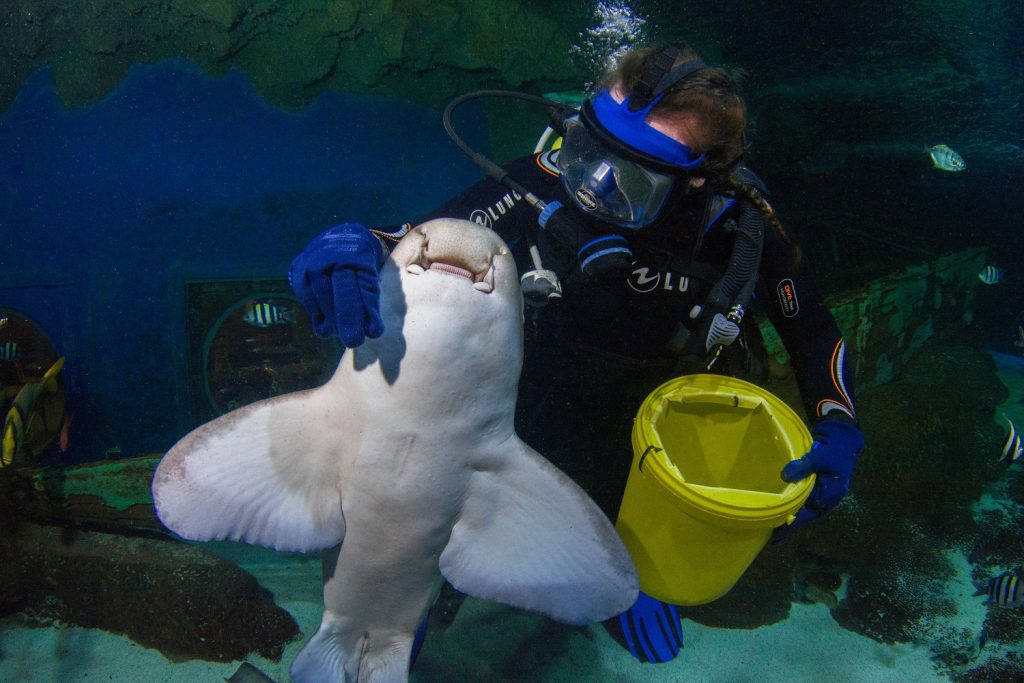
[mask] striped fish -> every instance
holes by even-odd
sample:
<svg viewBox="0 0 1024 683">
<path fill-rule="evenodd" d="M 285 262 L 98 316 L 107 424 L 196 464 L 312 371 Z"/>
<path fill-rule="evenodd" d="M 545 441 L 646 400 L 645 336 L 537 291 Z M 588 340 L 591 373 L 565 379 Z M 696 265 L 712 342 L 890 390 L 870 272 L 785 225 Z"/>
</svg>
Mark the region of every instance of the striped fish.
<svg viewBox="0 0 1024 683">
<path fill-rule="evenodd" d="M 242 319 L 247 323 L 258 327 L 265 328 L 275 325 L 286 324 L 294 324 L 295 320 L 289 306 L 281 306 L 265 301 L 253 301 L 246 305 L 244 314 Z"/>
<path fill-rule="evenodd" d="M 15 342 L 11 341 L 11 342 L 0 343 L 0 360 L 14 361 L 20 357 L 20 346 Z"/>
<path fill-rule="evenodd" d="M 987 285 L 994 285 L 1000 283 L 1005 271 L 992 265 L 987 265 L 979 272 L 978 277 L 981 282 Z"/>
<path fill-rule="evenodd" d="M 1012 422 L 1007 418 L 1005 418 L 1008 424 L 1007 434 L 1004 440 L 1000 456 L 996 462 L 1004 462 L 1008 465 L 1018 460 L 1024 451 L 1024 444 L 1022 444 L 1021 438 Z"/>
<path fill-rule="evenodd" d="M 977 594 L 987 593 L 988 603 L 1003 607 L 1015 608 L 1024 606 L 1024 582 L 1020 581 L 1015 572 L 1006 572 L 990 579 L 986 589 L 979 590 Z"/>
</svg>

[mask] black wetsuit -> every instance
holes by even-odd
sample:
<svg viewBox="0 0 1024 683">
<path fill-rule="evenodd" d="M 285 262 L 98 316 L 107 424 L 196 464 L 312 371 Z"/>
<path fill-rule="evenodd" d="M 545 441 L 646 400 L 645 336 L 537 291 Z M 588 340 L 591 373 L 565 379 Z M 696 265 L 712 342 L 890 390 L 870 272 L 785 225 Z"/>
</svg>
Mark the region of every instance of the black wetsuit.
<svg viewBox="0 0 1024 683">
<path fill-rule="evenodd" d="M 629 437 L 633 418 L 642 398 L 660 383 L 681 373 L 678 355 L 666 347 L 680 323 L 691 326 L 690 309 L 703 303 L 713 282 L 726 268 L 734 244 L 730 222 L 738 216 L 738 203 L 718 214 L 709 192 L 668 205 L 657 222 L 638 231 L 624 231 L 635 259 L 632 270 L 617 278 L 593 282 L 562 273 L 564 299 L 527 312 L 526 351 L 517 412 L 517 431 L 523 439 L 578 481 L 614 519 L 632 457 Z M 825 304 L 811 268 L 792 241 L 766 226 L 754 308 L 767 314 L 786 346 L 808 415 L 814 420 L 834 409 L 853 417 L 852 373 L 843 368 L 843 339 Z M 519 196 L 491 179 L 477 183 L 436 210 L 397 230 L 385 228 L 375 231 L 385 242 L 399 238 L 408 227 L 439 216 L 466 219 L 493 228 L 511 246 L 521 273 L 532 267 L 522 230 L 537 230 L 537 211 Z M 511 177 L 542 199 L 571 204 L 547 153 L 519 159 L 505 166 Z M 743 344 L 736 343 L 714 371 L 760 380 L 749 350 L 758 340 L 754 325 L 745 325 Z M 539 243 L 545 267 L 558 269 L 559 257 L 545 240 Z"/>
</svg>

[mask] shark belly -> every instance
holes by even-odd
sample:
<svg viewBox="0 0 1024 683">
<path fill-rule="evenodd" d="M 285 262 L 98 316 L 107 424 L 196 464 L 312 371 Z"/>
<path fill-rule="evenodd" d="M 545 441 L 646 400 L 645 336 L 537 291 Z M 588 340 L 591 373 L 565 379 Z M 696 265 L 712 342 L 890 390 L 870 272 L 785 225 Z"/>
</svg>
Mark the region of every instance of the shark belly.
<svg viewBox="0 0 1024 683">
<path fill-rule="evenodd" d="M 522 357 L 522 303 L 517 272 L 508 249 L 492 231 L 462 220 L 440 219 L 415 228 L 394 249 L 381 271 L 381 310 L 385 334 L 345 353 L 333 378 L 323 387 L 253 403 L 198 428 L 177 443 L 160 462 L 152 486 L 159 519 L 177 533 L 194 540 L 232 539 L 285 550 L 314 551 L 341 545 L 335 570 L 324 586 L 324 611 L 320 627 L 292 664 L 291 675 L 297 681 L 406 681 L 413 638 L 445 579 L 464 593 L 543 613 L 566 623 L 581 624 L 609 618 L 629 608 L 637 598 L 638 582 L 633 564 L 609 521 L 575 483 L 519 439 L 512 424 Z"/>
</svg>

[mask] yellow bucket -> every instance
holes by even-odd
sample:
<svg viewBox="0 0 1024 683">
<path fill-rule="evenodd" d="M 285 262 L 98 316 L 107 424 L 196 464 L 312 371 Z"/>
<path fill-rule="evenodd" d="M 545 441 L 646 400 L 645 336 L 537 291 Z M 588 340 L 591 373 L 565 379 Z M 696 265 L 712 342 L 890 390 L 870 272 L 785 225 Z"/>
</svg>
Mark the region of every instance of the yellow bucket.
<svg viewBox="0 0 1024 683">
<path fill-rule="evenodd" d="M 634 457 L 616 526 L 637 567 L 641 590 L 660 600 L 681 605 L 696 605 L 711 602 L 729 591 L 768 541 L 774 528 L 790 522 L 811 492 L 814 476 L 789 484 L 779 477 L 784 464 L 807 453 L 813 441 L 801 418 L 778 397 L 751 383 L 724 376 L 700 374 L 674 378 L 654 390 L 640 406 L 632 433 Z"/>
</svg>

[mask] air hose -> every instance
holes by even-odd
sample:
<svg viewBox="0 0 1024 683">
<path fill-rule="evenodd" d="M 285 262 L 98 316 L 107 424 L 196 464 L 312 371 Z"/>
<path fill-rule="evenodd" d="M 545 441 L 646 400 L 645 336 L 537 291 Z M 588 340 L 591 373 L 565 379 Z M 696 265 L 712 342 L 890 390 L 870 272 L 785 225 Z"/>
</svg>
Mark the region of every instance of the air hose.
<svg viewBox="0 0 1024 683">
<path fill-rule="evenodd" d="M 560 225 L 563 221 L 571 221 L 560 202 L 545 202 L 514 180 L 506 171 L 486 157 L 472 149 L 455 131 L 451 120 L 452 112 L 463 103 L 483 97 L 507 97 L 536 103 L 548 108 L 552 127 L 558 132 L 564 132 L 564 121 L 576 113 L 572 108 L 558 102 L 540 96 L 504 90 L 479 90 L 456 97 L 445 108 L 442 115 L 443 124 L 449 137 L 487 176 L 521 196 L 538 212 L 538 220 L 541 227 L 568 233 L 567 228 Z M 527 244 L 534 269 L 523 274 L 521 281 L 524 296 L 528 302 L 534 305 L 543 305 L 551 300 L 562 297 L 561 284 L 555 272 L 543 267 L 533 231 L 524 228 L 523 236 Z"/>
</svg>

